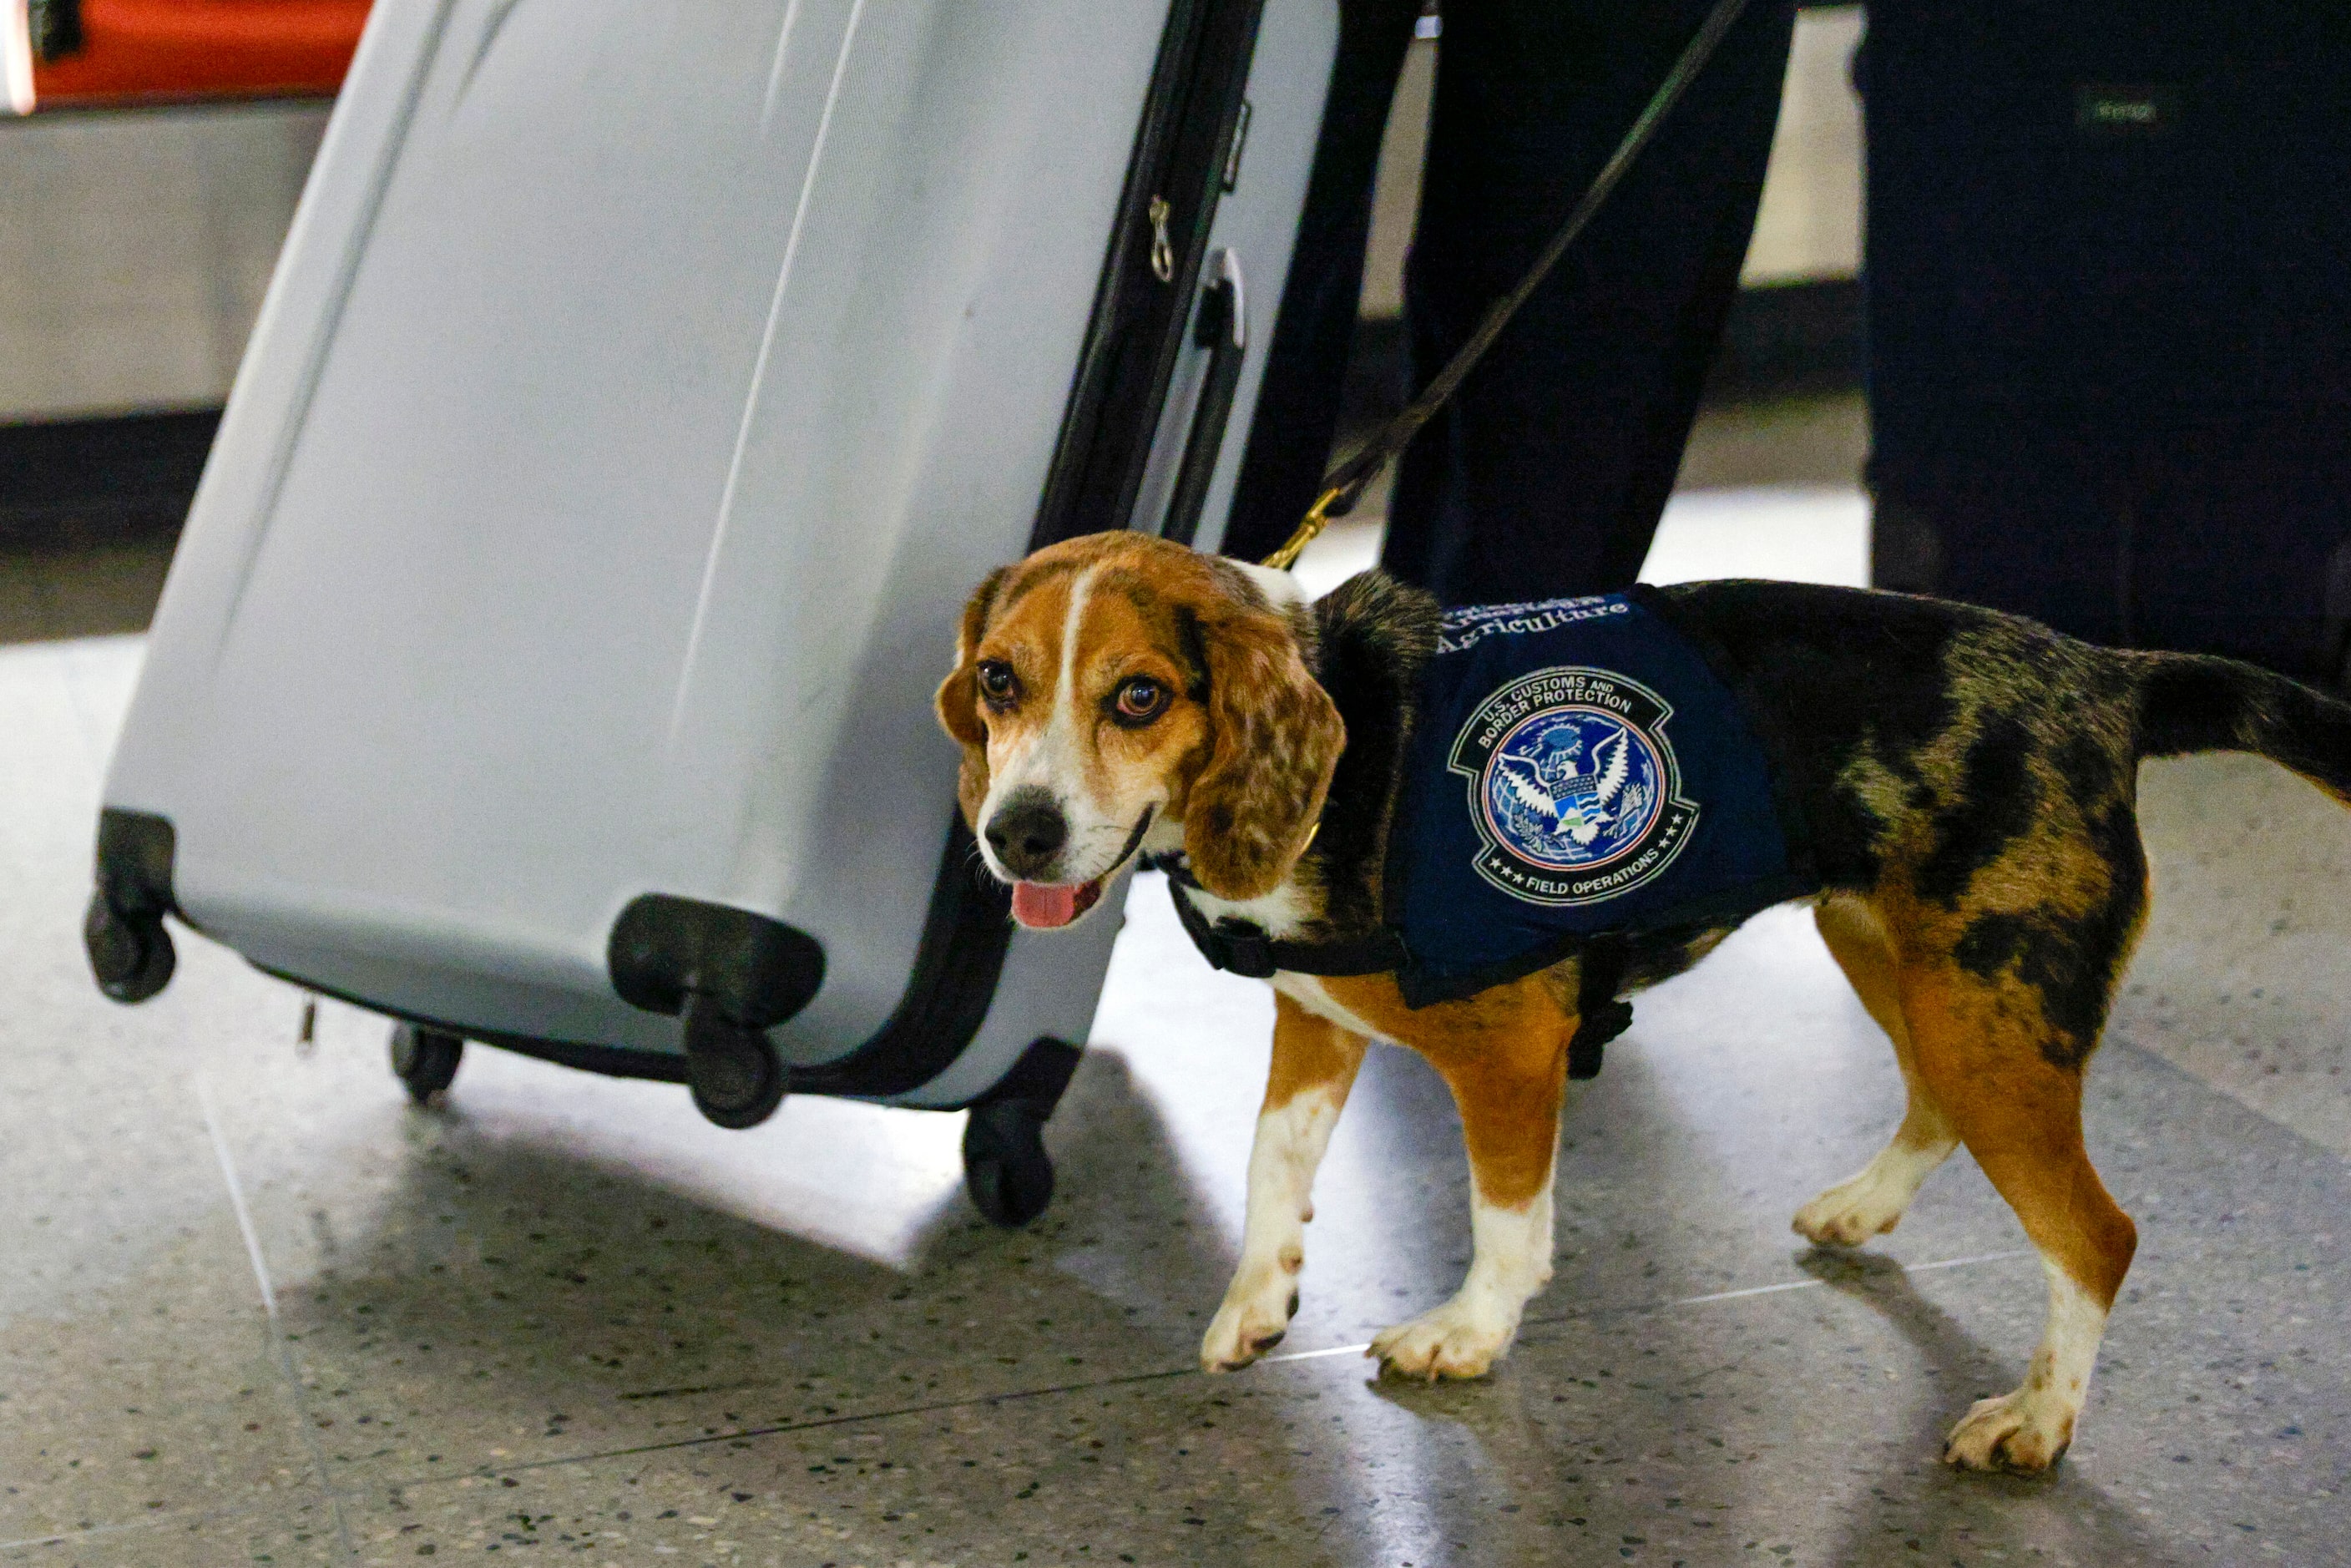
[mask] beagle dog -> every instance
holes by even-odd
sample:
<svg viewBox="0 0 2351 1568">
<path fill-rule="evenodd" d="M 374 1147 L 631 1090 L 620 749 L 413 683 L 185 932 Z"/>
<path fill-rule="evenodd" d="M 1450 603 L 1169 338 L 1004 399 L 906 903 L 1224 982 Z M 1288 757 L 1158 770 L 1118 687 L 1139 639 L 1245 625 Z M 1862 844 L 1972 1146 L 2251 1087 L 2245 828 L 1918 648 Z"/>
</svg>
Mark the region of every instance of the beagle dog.
<svg viewBox="0 0 2351 1568">
<path fill-rule="evenodd" d="M 2066 1449 L 2137 1235 L 2088 1161 L 2080 1123 L 2083 1074 L 2147 909 L 2147 870 L 2134 812 L 2139 759 L 2220 748 L 2262 753 L 2351 801 L 2351 708 L 2280 676 L 2218 658 L 2097 649 L 2012 616 L 1905 595 L 1794 584 L 1723 580 L 1646 591 L 1680 622 L 1703 632 L 1719 676 L 1758 726 L 1776 731 L 1813 863 L 1815 921 L 1829 950 L 1894 1046 L 1908 1106 L 1888 1145 L 1863 1170 L 1801 1207 L 1792 1227 L 1813 1243 L 1851 1248 L 1894 1228 L 1924 1179 L 1963 1142 L 2018 1217 L 2045 1265 L 2049 1314 L 2022 1385 L 1972 1406 L 1949 1434 L 1943 1458 L 1959 1467 L 2041 1471 Z M 1439 611 L 1427 596 L 1369 571 L 1310 604 L 1286 576 L 1124 531 L 1068 540 L 989 575 L 969 600 L 936 710 L 963 751 L 959 804 L 1021 925 L 1058 928 L 1085 916 L 1114 873 L 1138 854 L 1184 858 L 1186 896 L 1207 919 L 1244 921 L 1283 942 L 1345 942 L 1376 935 L 1386 846 Z M 1483 1375 L 1511 1345 L 1524 1306 L 1552 1273 L 1553 1163 L 1570 1043 L 1593 1001 L 1574 956 L 1465 998 L 1409 1007 L 1395 975 L 1279 973 L 1270 1071 L 1250 1159 L 1242 1257 L 1200 1352 L 1209 1372 L 1242 1368 L 1281 1339 L 1296 1305 L 1311 1180 L 1371 1040 L 1422 1052 L 1457 1099 L 1474 1179 L 1474 1259 L 1457 1295 L 1372 1342 L 1384 1370 L 1427 1379 Z M 1609 991 L 1626 994 L 1690 967 L 1746 916 L 1635 938 Z"/>
</svg>

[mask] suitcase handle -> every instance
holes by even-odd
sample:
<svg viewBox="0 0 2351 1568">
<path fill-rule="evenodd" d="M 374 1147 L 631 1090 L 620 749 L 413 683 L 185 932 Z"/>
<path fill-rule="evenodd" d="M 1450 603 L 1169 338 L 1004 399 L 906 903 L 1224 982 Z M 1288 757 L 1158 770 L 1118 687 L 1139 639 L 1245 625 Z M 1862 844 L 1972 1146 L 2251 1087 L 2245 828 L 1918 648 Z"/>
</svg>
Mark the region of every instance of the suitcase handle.
<svg viewBox="0 0 2351 1568">
<path fill-rule="evenodd" d="M 1187 546 L 1193 541 L 1223 447 L 1223 442 L 1247 350 L 1247 314 L 1242 273 L 1237 254 L 1228 248 L 1217 253 L 1215 278 L 1202 292 L 1194 331 L 1195 345 L 1210 350 L 1208 367 L 1161 531 L 1164 538 Z"/>
</svg>

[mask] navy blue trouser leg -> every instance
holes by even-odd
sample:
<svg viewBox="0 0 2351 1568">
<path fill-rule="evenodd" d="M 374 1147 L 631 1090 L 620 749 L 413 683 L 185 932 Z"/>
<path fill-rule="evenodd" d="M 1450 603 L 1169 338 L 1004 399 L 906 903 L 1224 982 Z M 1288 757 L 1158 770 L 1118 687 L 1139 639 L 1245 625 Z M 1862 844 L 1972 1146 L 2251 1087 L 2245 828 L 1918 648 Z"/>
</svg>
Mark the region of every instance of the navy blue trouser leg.
<svg viewBox="0 0 2351 1568">
<path fill-rule="evenodd" d="M 1383 563 L 1454 604 L 1606 591 L 1634 580 L 1669 491 L 1746 249 L 1774 125 L 1793 16 L 1792 0 L 1755 0 L 1592 226 L 1403 463 Z M 1447 11 L 1421 215 L 1405 281 L 1416 381 L 1435 373 L 1496 297 L 1514 284 L 1598 171 L 1709 8 L 1705 0 L 1458 0 Z M 1352 329 L 1369 185 L 1387 94 L 1359 86 L 1344 98 L 1334 90 L 1314 178 L 1334 212 L 1352 195 L 1353 252 L 1339 225 L 1295 259 L 1267 379 L 1273 401 L 1260 402 L 1226 549 L 1251 558 L 1279 543 L 1311 500 L 1331 431 L 1344 355 L 1282 350 Z M 1363 6 L 1356 61 L 1343 48 L 1335 81 L 1384 65 L 1390 88 L 1405 34 L 1383 6 Z"/>
</svg>

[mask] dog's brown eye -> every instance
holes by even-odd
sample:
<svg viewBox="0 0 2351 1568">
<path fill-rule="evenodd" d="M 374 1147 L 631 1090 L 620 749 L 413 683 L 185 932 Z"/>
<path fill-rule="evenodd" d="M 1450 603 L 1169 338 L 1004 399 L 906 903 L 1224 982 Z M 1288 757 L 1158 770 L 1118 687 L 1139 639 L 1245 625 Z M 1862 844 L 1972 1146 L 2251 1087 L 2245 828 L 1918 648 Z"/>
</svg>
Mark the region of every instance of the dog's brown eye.
<svg viewBox="0 0 2351 1568">
<path fill-rule="evenodd" d="M 1166 690 L 1158 681 L 1146 677 L 1134 677 L 1124 682 L 1118 690 L 1115 704 L 1116 716 L 1124 723 L 1143 724 L 1156 716 L 1166 704 Z"/>
<path fill-rule="evenodd" d="M 1001 661 L 982 661 L 977 669 L 977 682 L 983 695 L 992 703 L 998 704 L 1009 702 L 1017 693 L 1018 680 L 1010 665 Z"/>
</svg>

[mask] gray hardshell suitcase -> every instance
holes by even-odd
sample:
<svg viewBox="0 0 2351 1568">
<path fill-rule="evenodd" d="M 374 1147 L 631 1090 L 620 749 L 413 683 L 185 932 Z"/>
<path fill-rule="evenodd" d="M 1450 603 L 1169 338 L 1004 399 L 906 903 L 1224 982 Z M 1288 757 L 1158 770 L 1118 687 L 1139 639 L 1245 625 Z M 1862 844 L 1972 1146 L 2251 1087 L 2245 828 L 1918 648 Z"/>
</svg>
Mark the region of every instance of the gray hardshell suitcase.
<svg viewBox="0 0 2351 1568">
<path fill-rule="evenodd" d="M 105 786 L 88 947 L 107 994 L 139 1001 L 170 978 L 168 914 L 299 985 L 394 1017 L 394 1064 L 419 1093 L 444 1085 L 466 1039 L 593 1070 L 685 1082 L 714 1121 L 749 1126 L 791 1089 L 976 1112 L 965 1145 L 974 1197 L 998 1219 L 1027 1218 L 1050 1192 L 1038 1130 L 1066 1082 L 1095 1006 L 1116 916 L 1045 939 L 1014 930 L 952 810 L 956 754 L 930 715 L 963 594 L 990 568 L 1059 538 L 1124 525 L 1216 543 L 1289 259 L 1336 35 L 1336 0 L 774 0 L 649 10 L 631 0 L 380 0 L 338 105 L 238 377 L 155 619 L 143 673 Z"/>
</svg>

